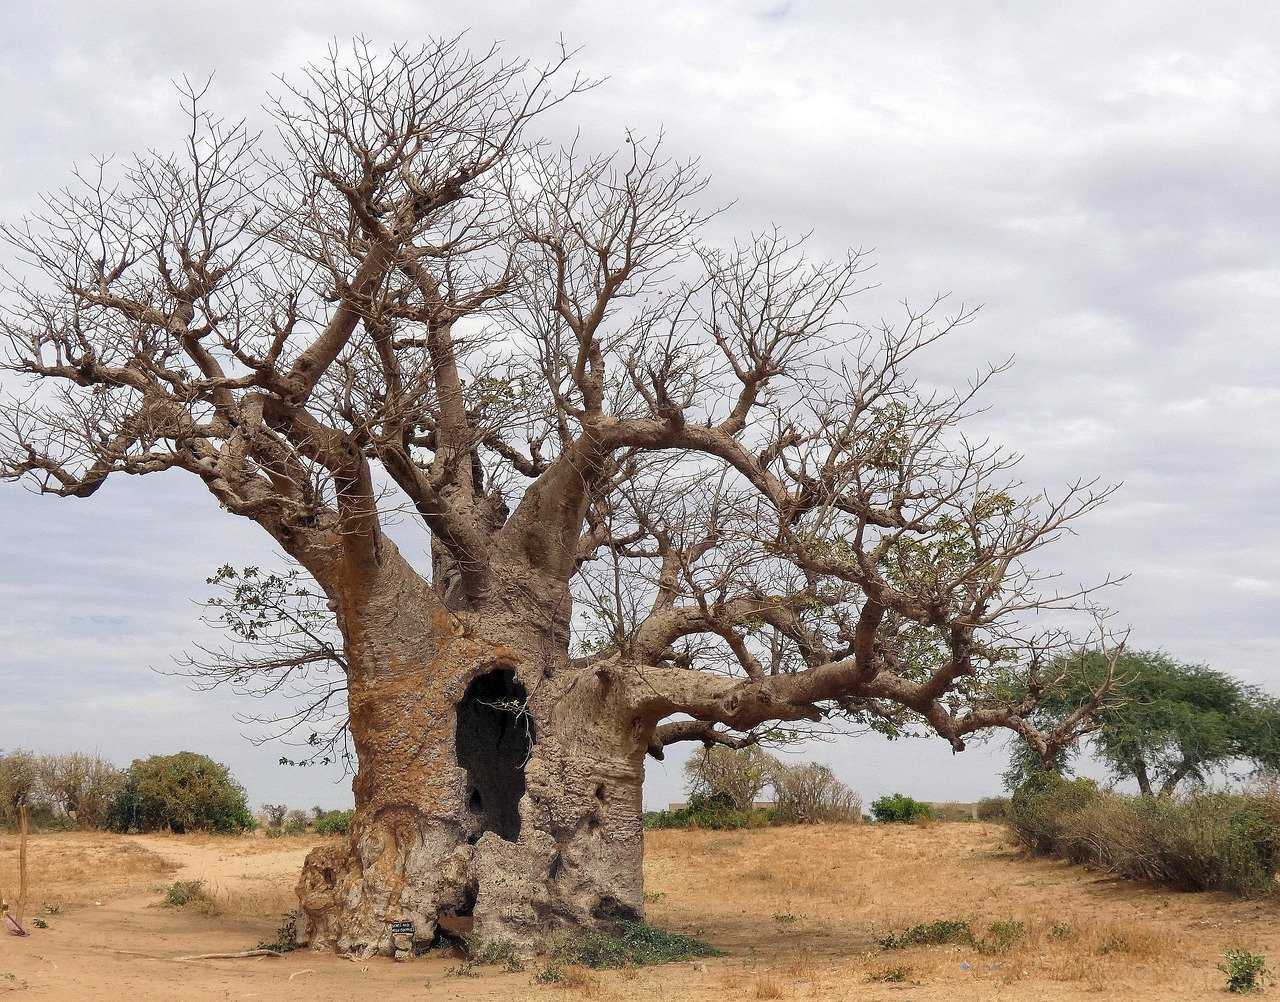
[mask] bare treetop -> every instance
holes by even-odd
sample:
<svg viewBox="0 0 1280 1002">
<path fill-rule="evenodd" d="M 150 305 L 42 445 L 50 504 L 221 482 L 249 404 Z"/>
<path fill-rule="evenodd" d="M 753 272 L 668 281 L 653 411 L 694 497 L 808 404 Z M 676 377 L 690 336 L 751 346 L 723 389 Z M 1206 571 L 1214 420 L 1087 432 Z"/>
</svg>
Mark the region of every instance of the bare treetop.
<svg viewBox="0 0 1280 1002">
<path fill-rule="evenodd" d="M 267 106 L 280 135 L 270 142 L 205 110 L 205 88 L 184 86 L 190 129 L 179 151 L 101 165 L 3 233 L 29 272 L 8 279 L 0 320 L 15 386 L 4 407 L 4 475 L 53 494 L 88 498 L 112 475 L 182 470 L 199 477 L 225 510 L 257 522 L 320 583 L 343 639 L 314 655 L 337 667 L 336 690 L 358 705 L 381 679 L 389 686 L 454 629 L 523 652 L 521 685 L 568 698 L 579 678 L 624 686 L 628 730 L 654 755 L 675 740 L 746 744 L 778 723 L 841 720 L 922 721 L 960 750 L 967 735 L 995 726 L 1014 729 L 1045 757 L 1086 729 L 1109 679 L 1049 733 L 1035 728 L 1032 711 L 1070 637 L 1049 613 L 1091 610 L 1091 588 L 1061 588 L 1034 568 L 1038 553 L 1111 492 L 1079 480 L 1054 497 L 1024 492 L 1013 476 L 1016 455 L 960 432 L 996 365 L 949 391 L 919 385 L 910 373 L 914 357 L 976 316 L 939 299 L 870 327 L 852 317 L 870 265 L 862 250 L 823 260 L 775 229 L 724 247 L 706 241 L 706 177 L 634 134 L 612 155 L 557 148 L 534 135 L 538 118 L 591 83 L 568 72 L 566 52 L 544 67 L 466 52 L 457 39 L 381 52 L 362 42 L 311 66 Z M 430 579 L 413 572 L 383 531 L 388 512 L 410 511 L 431 533 Z M 251 662 L 267 686 L 315 661 L 289 647 Z M 407 608 L 435 618 L 420 643 L 411 640 Z"/>
</svg>

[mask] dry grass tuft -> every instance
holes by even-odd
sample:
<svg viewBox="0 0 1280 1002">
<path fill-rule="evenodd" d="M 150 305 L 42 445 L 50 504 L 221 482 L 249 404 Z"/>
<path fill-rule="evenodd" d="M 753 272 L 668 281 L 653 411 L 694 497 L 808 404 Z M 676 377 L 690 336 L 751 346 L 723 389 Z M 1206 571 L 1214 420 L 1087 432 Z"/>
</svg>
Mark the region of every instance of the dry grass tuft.
<svg viewBox="0 0 1280 1002">
<path fill-rule="evenodd" d="M 781 999 L 784 995 L 784 990 L 780 983 L 771 977 L 766 976 L 757 978 L 752 987 L 752 998 L 764 1000 Z"/>
<path fill-rule="evenodd" d="M 291 884 L 278 880 L 267 882 L 224 885 L 208 883 L 202 880 L 187 880 L 156 888 L 164 895 L 162 904 L 171 907 L 181 907 L 197 914 L 208 917 L 222 916 L 240 919 L 274 918 L 297 907 L 297 899 Z"/>
<path fill-rule="evenodd" d="M 576 991 L 588 998 L 599 998 L 606 997 L 600 977 L 587 968 L 575 965 L 570 965 L 561 969 L 561 973 L 557 985 L 562 988 Z"/>
</svg>

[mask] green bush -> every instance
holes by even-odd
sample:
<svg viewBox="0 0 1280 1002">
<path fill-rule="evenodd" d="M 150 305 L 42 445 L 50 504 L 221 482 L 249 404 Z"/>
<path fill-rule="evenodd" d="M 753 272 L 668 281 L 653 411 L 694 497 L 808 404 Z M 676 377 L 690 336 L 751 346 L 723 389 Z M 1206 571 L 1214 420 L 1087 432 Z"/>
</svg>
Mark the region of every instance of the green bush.
<svg viewBox="0 0 1280 1002">
<path fill-rule="evenodd" d="M 354 810 L 336 810 L 321 813 L 314 823 L 314 832 L 319 835 L 329 836 L 334 835 L 347 835 L 351 820 L 354 815 Z"/>
<path fill-rule="evenodd" d="M 1227 991 L 1234 993 L 1250 993 L 1262 990 L 1264 978 L 1270 973 L 1263 956 L 1241 949 L 1232 949 L 1225 953 L 1223 962 L 1217 966 L 1227 977 Z"/>
<path fill-rule="evenodd" d="M 127 772 L 124 783 L 109 812 L 109 826 L 118 831 L 152 831 L 165 829 L 178 833 L 201 830 L 223 833 L 239 833 L 253 828 L 255 823 L 246 805 L 244 791 L 225 767 L 205 756 L 191 752 L 180 753 L 134 761 Z"/>
<path fill-rule="evenodd" d="M 872 813 L 876 820 L 882 823 L 911 823 L 932 818 L 932 810 L 928 804 L 900 793 L 879 797 L 871 804 Z"/>
<path fill-rule="evenodd" d="M 707 795 L 693 795 L 685 807 L 655 812 L 646 812 L 643 817 L 644 827 L 648 829 L 681 828 L 703 828 L 717 830 L 767 827 L 773 821 L 773 812 L 765 809 L 740 810 L 735 807 L 731 796 L 722 793 Z"/>
<path fill-rule="evenodd" d="M 985 935 L 977 945 L 982 953 L 1004 953 L 1026 937 L 1026 925 L 1020 920 L 998 920 L 989 924 Z"/>
</svg>

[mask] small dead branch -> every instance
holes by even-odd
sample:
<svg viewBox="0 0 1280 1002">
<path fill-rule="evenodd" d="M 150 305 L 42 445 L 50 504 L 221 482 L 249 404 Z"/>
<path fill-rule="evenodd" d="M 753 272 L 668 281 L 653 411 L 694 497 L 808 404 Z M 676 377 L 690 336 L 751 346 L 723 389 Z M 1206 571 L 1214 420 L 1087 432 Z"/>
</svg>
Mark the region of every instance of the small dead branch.
<svg viewBox="0 0 1280 1002">
<path fill-rule="evenodd" d="M 237 952 L 219 952 L 195 955 L 190 955 L 173 958 L 176 961 L 191 961 L 225 959 L 241 959 L 259 957 L 281 957 L 285 954 L 278 951 L 266 949 L 255 949 Z"/>
</svg>

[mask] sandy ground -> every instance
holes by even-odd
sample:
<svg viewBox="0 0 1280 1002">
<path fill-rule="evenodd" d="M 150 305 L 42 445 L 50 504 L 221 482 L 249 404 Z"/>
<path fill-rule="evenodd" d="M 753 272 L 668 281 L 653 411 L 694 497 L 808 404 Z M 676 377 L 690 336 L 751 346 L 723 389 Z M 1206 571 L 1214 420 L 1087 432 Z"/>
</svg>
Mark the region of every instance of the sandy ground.
<svg viewBox="0 0 1280 1002">
<path fill-rule="evenodd" d="M 281 959 L 178 962 L 183 954 L 247 949 L 273 932 L 310 841 L 53 834 L 33 837 L 29 915 L 41 914 L 50 926 L 23 939 L 0 935 L 0 998 L 65 1000 L 348 999 L 483 1000 L 564 999 L 671 1000 L 806 999 L 1019 1000 L 1227 998 L 1216 964 L 1227 947 L 1246 946 L 1280 961 L 1280 905 L 1209 894 L 1180 894 L 1118 882 L 1067 864 L 1028 859 L 1011 850 L 1000 826 L 954 823 L 920 828 L 889 826 L 795 828 L 736 833 L 662 831 L 649 834 L 646 865 L 652 923 L 699 935 L 728 953 L 721 959 L 618 972 L 571 971 L 559 985 L 538 984 L 535 965 L 517 974 L 484 967 L 477 976 L 460 975 L 458 958 L 432 955 L 407 964 L 348 960 L 301 950 Z M 874 941 L 890 929 L 942 918 L 967 918 L 980 933 L 993 921 L 1022 921 L 1028 932 L 1014 948 L 996 954 L 952 945 L 883 952 Z M 181 908 L 160 905 L 163 886 L 176 879 L 203 879 L 213 891 L 212 902 Z M 16 848 L 14 838 L 0 835 L 0 893 L 15 888 Z M 895 966 L 904 981 L 871 981 Z"/>
</svg>

